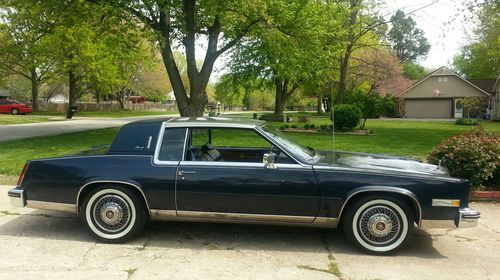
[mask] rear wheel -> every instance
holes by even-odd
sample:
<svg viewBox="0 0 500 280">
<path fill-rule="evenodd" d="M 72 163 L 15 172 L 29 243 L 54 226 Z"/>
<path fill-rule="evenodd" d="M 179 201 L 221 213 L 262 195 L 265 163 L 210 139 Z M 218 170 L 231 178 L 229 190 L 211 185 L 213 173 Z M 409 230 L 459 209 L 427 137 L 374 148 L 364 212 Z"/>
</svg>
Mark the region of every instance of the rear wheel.
<svg viewBox="0 0 500 280">
<path fill-rule="evenodd" d="M 19 109 L 15 108 L 11 109 L 11 114 L 14 115 L 18 115 L 19 113 Z"/>
<path fill-rule="evenodd" d="M 365 196 L 355 201 L 347 210 L 343 220 L 344 231 L 347 237 L 359 248 L 366 252 L 373 254 L 389 254 L 401 248 L 411 237 L 413 233 L 413 221 L 412 212 L 408 205 L 402 200 L 396 197 L 372 196 Z"/>
<path fill-rule="evenodd" d="M 90 192 L 85 199 L 82 206 L 82 218 L 87 228 L 94 237 L 103 242 L 116 243 L 125 241 L 137 235 L 143 228 L 147 219 L 147 212 L 143 201 L 129 189 L 119 186 L 103 186 L 95 189 Z"/>
</svg>

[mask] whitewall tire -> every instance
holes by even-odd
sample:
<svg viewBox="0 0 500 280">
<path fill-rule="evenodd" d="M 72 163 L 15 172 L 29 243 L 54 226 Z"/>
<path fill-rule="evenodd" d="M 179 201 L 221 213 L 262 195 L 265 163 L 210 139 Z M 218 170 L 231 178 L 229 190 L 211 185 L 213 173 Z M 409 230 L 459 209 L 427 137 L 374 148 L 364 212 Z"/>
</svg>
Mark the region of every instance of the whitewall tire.
<svg viewBox="0 0 500 280">
<path fill-rule="evenodd" d="M 146 208 L 142 200 L 137 197 L 133 192 L 126 188 L 119 186 L 102 186 L 91 191 L 86 197 L 82 206 L 82 218 L 87 228 L 94 237 L 103 242 L 116 243 L 125 241 L 137 235 L 143 228 L 147 219 L 147 215 Z"/>
<path fill-rule="evenodd" d="M 373 254 L 389 254 L 401 248 L 410 239 L 413 234 L 413 216 L 411 210 L 405 201 L 396 197 L 370 196 L 366 196 L 357 200 L 351 204 L 343 218 L 343 226 L 347 237 L 359 248 L 366 252 Z"/>
</svg>

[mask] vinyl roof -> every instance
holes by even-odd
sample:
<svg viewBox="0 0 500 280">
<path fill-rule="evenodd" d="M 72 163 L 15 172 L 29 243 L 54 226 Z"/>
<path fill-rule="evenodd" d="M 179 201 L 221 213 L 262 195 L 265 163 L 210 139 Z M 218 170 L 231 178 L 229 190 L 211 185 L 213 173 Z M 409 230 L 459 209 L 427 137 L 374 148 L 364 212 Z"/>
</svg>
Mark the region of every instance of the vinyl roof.
<svg viewBox="0 0 500 280">
<path fill-rule="evenodd" d="M 238 118 L 218 117 L 202 117 L 192 118 L 182 117 L 178 117 L 170 118 L 166 117 L 164 118 L 158 118 L 143 120 L 131 123 L 129 124 L 131 125 L 152 124 L 157 123 L 159 124 L 165 122 L 167 127 L 205 127 L 209 126 L 222 127 L 231 127 L 252 128 L 263 125 L 266 123 L 258 120 Z"/>
</svg>

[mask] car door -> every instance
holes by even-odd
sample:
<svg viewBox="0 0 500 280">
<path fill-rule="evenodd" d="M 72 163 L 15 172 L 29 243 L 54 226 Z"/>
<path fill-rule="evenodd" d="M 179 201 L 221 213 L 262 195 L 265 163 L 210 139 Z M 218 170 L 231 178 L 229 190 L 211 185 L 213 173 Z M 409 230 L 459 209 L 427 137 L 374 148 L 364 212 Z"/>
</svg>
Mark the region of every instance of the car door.
<svg viewBox="0 0 500 280">
<path fill-rule="evenodd" d="M 218 161 L 200 161 L 195 156 L 181 161 L 178 168 L 176 189 L 177 215 L 181 217 L 188 217 L 219 219 L 231 219 L 257 221 L 304 223 L 312 223 L 318 211 L 320 202 L 319 193 L 312 167 L 301 165 L 297 163 L 275 163 L 276 169 L 267 168 L 262 162 L 261 158 L 258 163 L 252 158 L 247 161 L 247 157 L 232 157 L 231 161 L 227 161 L 223 158 Z M 233 155 L 236 150 L 241 149 L 243 154 L 248 155 L 248 150 L 253 150 L 252 154 L 258 154 L 262 151 L 269 151 L 272 145 L 256 131 L 252 129 L 234 129 L 210 128 L 210 133 L 206 140 L 196 134 L 200 129 L 193 128 L 189 130 L 188 142 L 185 148 L 195 150 L 205 142 L 211 143 L 215 148 L 231 150 Z"/>
</svg>

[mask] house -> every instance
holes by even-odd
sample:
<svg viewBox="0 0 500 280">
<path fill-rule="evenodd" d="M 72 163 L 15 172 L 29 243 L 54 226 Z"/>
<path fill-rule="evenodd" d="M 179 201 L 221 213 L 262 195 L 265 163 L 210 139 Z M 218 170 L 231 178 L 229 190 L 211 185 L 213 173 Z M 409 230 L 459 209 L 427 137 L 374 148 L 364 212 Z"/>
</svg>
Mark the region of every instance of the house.
<svg viewBox="0 0 500 280">
<path fill-rule="evenodd" d="M 4 100 L 9 99 L 10 95 L 6 90 L 1 90 L 0 88 L 0 100 Z"/>
<path fill-rule="evenodd" d="M 459 118 L 463 117 L 463 109 L 459 100 L 465 97 L 475 97 L 479 99 L 481 104 L 480 109 L 481 115 L 487 114 L 490 107 L 490 93 L 481 88 L 445 67 L 440 67 L 396 96 L 398 100 L 399 108 L 401 115 L 408 118 Z"/>
</svg>

